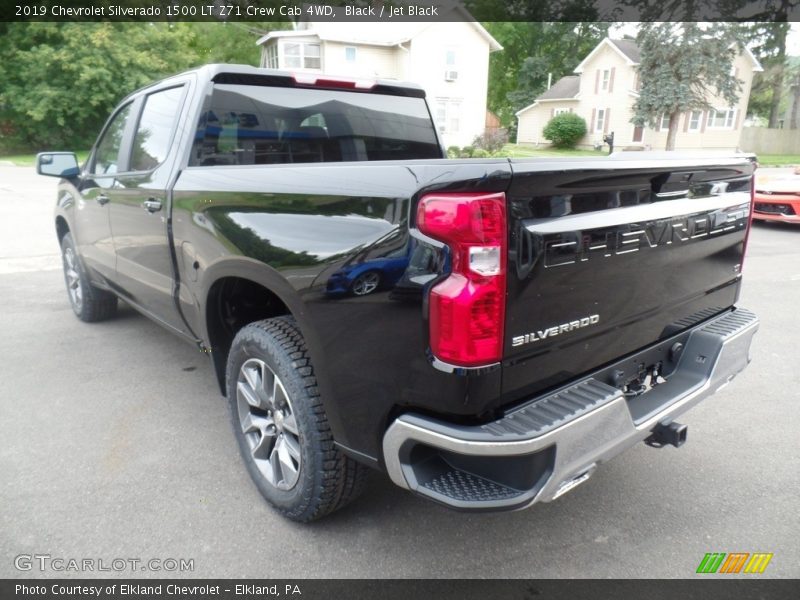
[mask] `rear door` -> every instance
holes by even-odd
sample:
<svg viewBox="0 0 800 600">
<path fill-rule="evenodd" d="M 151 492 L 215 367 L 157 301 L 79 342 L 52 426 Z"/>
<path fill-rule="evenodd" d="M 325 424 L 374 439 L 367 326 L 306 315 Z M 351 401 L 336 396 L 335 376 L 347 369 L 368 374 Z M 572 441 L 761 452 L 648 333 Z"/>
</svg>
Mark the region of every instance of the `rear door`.
<svg viewBox="0 0 800 600">
<path fill-rule="evenodd" d="M 167 86 L 151 91 L 137 99 L 135 106 L 138 117 L 132 138 L 126 172 L 117 175 L 118 184 L 110 195 L 110 221 L 117 258 L 116 267 L 116 281 L 124 297 L 167 325 L 179 331 L 188 332 L 175 302 L 176 283 L 169 237 L 169 196 L 176 153 L 172 152 L 187 86 L 187 82 L 173 82 Z"/>
<path fill-rule="evenodd" d="M 745 158 L 681 160 L 669 159 L 602 158 L 583 161 L 511 161 L 514 174 L 509 192 L 510 244 L 503 383 L 504 393 L 536 392 L 554 386 L 686 328 L 730 307 L 737 298 L 745 237 L 749 218 L 753 165 Z"/>
</svg>

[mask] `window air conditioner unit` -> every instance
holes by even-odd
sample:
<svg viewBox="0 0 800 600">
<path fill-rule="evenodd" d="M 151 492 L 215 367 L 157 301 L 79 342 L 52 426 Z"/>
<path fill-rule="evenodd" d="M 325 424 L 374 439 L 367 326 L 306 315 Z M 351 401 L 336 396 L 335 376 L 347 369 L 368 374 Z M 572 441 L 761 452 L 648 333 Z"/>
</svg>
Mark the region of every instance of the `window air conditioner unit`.
<svg viewBox="0 0 800 600">
<path fill-rule="evenodd" d="M 445 80 L 448 81 L 456 81 L 458 77 L 458 71 L 454 70 L 446 70 L 445 73 Z"/>
</svg>

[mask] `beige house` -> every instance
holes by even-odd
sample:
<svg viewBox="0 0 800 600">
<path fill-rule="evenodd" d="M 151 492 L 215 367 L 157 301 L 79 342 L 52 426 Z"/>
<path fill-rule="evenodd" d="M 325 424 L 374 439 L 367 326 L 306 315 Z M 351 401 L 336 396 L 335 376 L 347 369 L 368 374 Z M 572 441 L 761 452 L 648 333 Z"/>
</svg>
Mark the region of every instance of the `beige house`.
<svg viewBox="0 0 800 600">
<path fill-rule="evenodd" d="M 295 30 L 272 32 L 257 40 L 262 49 L 261 66 L 300 72 L 322 73 L 333 76 L 398 79 L 416 83 L 425 89 L 430 107 L 445 146 L 470 144 L 476 136 L 483 133 L 485 125 L 489 54 L 503 48 L 478 22 L 470 20 L 454 22 L 299 22 Z M 458 7 L 449 10 L 464 10 Z"/>
<path fill-rule="evenodd" d="M 572 75 L 560 79 L 530 105 L 517 112 L 518 124 L 517 143 L 550 144 L 542 135 L 543 129 L 552 116 L 565 112 L 575 112 L 587 121 L 588 133 L 580 142 L 579 147 L 590 148 L 602 145 L 604 135 L 613 132 L 616 148 L 665 149 L 669 120 L 666 115 L 655 129 L 635 127 L 631 122 L 633 104 L 638 95 L 640 51 L 633 39 L 613 40 L 605 37 L 579 64 Z M 734 60 L 733 69 L 736 77 L 743 82 L 739 102 L 734 106 L 729 106 L 721 97 L 709 96 L 708 100 L 713 109 L 683 113 L 680 117 L 675 149 L 715 149 L 724 150 L 737 149 L 747 108 L 754 72 L 763 70 L 760 64 L 747 49 Z"/>
</svg>

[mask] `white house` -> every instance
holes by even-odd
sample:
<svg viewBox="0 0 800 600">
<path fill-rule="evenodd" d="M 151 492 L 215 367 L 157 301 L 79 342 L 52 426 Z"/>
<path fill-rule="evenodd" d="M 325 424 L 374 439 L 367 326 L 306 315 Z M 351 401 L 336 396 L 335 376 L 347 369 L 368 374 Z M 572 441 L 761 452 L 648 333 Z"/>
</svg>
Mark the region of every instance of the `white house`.
<svg viewBox="0 0 800 600">
<path fill-rule="evenodd" d="M 449 22 L 299 22 L 292 31 L 274 31 L 260 38 L 257 43 L 262 47 L 261 66 L 300 72 L 322 73 L 333 76 L 397 79 L 416 83 L 425 89 L 432 113 L 446 146 L 466 146 L 485 130 L 489 53 L 503 48 L 479 23 L 469 20 Z M 459 6 L 447 10 L 467 12 Z M 461 20 L 465 15 L 453 15 Z"/>
<path fill-rule="evenodd" d="M 589 131 L 578 145 L 587 148 L 602 143 L 604 134 L 614 132 L 615 148 L 620 149 L 627 147 L 661 149 L 665 147 L 669 121 L 666 116 L 655 129 L 636 127 L 631 123 L 633 105 L 640 88 L 640 77 L 647 77 L 638 71 L 640 52 L 635 40 L 605 38 L 573 69 L 575 74 L 561 78 L 530 105 L 517 112 L 518 122 L 518 143 L 549 144 L 541 132 L 551 117 L 562 112 L 573 112 L 585 118 Z M 733 73 L 742 83 L 741 94 L 736 106 L 730 106 L 720 97 L 710 95 L 706 98 L 713 109 L 690 111 L 680 115 L 675 149 L 709 149 L 730 150 L 738 147 L 754 74 L 763 68 L 748 49 L 736 56 L 733 65 Z"/>
</svg>

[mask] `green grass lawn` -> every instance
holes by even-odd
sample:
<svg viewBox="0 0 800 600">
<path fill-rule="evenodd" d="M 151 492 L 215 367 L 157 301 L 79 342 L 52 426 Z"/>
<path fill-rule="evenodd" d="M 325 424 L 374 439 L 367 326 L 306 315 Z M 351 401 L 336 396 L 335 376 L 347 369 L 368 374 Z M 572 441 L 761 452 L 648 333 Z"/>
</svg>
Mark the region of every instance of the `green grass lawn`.
<svg viewBox="0 0 800 600">
<path fill-rule="evenodd" d="M 800 155 L 774 155 L 762 154 L 758 156 L 758 161 L 760 166 L 769 167 L 800 166 Z"/>
<path fill-rule="evenodd" d="M 17 166 L 34 166 L 36 154 L 27 154 L 5 155 L 0 154 L 0 162 L 10 162 Z M 79 163 L 83 163 L 88 156 L 89 150 L 75 152 Z"/>
<path fill-rule="evenodd" d="M 499 155 L 506 157 L 516 158 L 539 157 L 553 157 L 590 156 L 601 157 L 607 155 L 607 146 L 602 151 L 586 150 L 565 150 L 546 147 L 544 148 L 537 148 L 531 145 L 521 144 L 506 144 Z M 761 167 L 780 167 L 800 165 L 800 155 L 759 154 L 757 158 Z M 676 151 L 676 156 L 679 156 L 680 151 Z"/>
<path fill-rule="evenodd" d="M 537 148 L 531 145 L 521 144 L 506 144 L 498 156 L 514 158 L 541 157 L 580 157 L 589 156 L 600 157 L 608 155 L 607 150 L 602 151 L 575 149 Z"/>
</svg>

